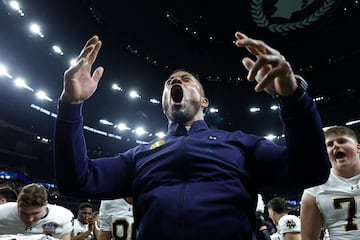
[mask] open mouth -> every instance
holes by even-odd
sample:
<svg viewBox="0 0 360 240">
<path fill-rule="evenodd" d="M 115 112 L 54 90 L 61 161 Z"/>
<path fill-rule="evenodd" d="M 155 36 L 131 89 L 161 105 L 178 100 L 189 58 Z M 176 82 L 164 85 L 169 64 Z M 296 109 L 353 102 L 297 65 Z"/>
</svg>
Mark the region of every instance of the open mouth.
<svg viewBox="0 0 360 240">
<path fill-rule="evenodd" d="M 171 94 L 172 100 L 176 103 L 180 103 L 182 101 L 183 97 L 183 91 L 182 87 L 178 85 L 174 85 L 171 89 Z"/>
<path fill-rule="evenodd" d="M 340 158 L 344 158 L 345 156 L 346 155 L 342 152 L 337 152 L 335 155 L 336 159 Z"/>
</svg>

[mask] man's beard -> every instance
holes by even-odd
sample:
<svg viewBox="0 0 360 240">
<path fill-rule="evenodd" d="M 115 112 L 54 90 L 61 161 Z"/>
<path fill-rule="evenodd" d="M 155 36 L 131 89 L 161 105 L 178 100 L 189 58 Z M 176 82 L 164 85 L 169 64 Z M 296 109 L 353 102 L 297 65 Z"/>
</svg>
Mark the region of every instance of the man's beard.
<svg viewBox="0 0 360 240">
<path fill-rule="evenodd" d="M 201 107 L 199 102 L 192 102 L 191 104 L 185 105 L 181 107 L 176 107 L 172 108 L 170 104 L 166 104 L 162 107 L 167 110 L 164 112 L 167 117 L 171 122 L 180 123 L 180 124 L 188 122 L 193 120 L 193 119 L 197 113 L 198 109 Z"/>
<path fill-rule="evenodd" d="M 181 110 L 173 111 L 171 115 L 171 119 L 173 122 L 180 123 L 184 123 L 190 121 L 192 118 L 191 114 L 190 114 L 188 109 L 179 109 Z"/>
</svg>

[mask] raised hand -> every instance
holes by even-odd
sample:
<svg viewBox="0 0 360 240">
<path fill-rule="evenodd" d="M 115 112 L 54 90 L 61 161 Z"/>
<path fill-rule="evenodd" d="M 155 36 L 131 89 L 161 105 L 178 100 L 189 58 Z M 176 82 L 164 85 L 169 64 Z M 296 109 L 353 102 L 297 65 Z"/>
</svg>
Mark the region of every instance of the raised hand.
<svg viewBox="0 0 360 240">
<path fill-rule="evenodd" d="M 88 40 L 78 56 L 76 65 L 72 66 L 64 72 L 64 87 L 60 97 L 61 100 L 66 102 L 73 103 L 79 103 L 89 98 L 95 91 L 97 89 L 98 83 L 102 76 L 104 71 L 103 67 L 100 66 L 96 68 L 92 75 L 91 71 L 92 66 L 95 61 L 102 44 L 98 36 L 95 35 Z"/>
<path fill-rule="evenodd" d="M 255 87 L 255 91 L 259 92 L 264 90 L 269 93 L 275 95 L 287 96 L 293 94 L 297 87 L 297 83 L 291 65 L 286 60 L 284 56 L 277 50 L 272 48 L 262 41 L 253 39 L 240 32 L 235 32 L 236 42 L 236 46 L 240 47 L 244 47 L 252 54 L 256 57 L 255 61 L 246 56 L 242 61 L 242 62 L 246 69 L 249 70 L 247 77 L 249 81 L 257 80 L 257 84 Z"/>
</svg>

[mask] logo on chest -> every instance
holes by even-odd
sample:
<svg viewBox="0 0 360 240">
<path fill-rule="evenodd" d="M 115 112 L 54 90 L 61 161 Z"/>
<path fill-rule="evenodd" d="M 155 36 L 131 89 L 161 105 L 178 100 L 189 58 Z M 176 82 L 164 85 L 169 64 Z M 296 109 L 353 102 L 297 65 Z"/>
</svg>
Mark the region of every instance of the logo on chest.
<svg viewBox="0 0 360 240">
<path fill-rule="evenodd" d="M 43 225 L 42 224 L 43 232 L 43 233 L 47 235 L 51 235 L 55 234 L 56 230 L 58 226 L 58 224 L 54 223 L 50 222 L 52 223 L 47 223 Z"/>
</svg>

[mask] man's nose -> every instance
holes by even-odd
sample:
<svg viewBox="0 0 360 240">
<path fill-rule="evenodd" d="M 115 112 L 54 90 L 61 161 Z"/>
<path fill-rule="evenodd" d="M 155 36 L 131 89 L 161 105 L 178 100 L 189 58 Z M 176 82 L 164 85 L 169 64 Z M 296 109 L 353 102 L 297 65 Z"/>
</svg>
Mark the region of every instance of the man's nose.
<svg viewBox="0 0 360 240">
<path fill-rule="evenodd" d="M 27 218 L 26 216 L 26 221 L 30 223 L 34 222 L 35 218 L 34 216 L 28 216 Z"/>
<path fill-rule="evenodd" d="M 338 149 L 340 148 L 340 144 L 339 143 L 335 141 L 333 144 L 333 149 L 337 150 Z"/>
<path fill-rule="evenodd" d="M 171 81 L 171 85 L 177 83 L 181 84 L 182 82 L 181 78 L 179 77 L 174 77 Z"/>
</svg>

